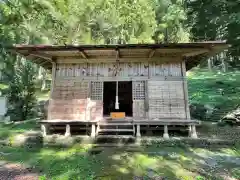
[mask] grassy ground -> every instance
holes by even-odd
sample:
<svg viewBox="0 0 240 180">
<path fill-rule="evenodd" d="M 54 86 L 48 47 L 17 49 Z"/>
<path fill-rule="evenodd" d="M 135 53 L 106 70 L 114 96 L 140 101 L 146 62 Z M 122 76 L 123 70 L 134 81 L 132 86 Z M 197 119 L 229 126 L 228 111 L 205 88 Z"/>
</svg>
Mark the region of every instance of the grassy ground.
<svg viewBox="0 0 240 180">
<path fill-rule="evenodd" d="M 14 136 L 20 134 L 18 133 L 22 133 L 32 130 L 37 130 L 35 129 L 39 130 L 38 126 L 37 128 L 36 126 L 36 122 L 34 119 L 33 121 L 29 121 L 23 122 L 19 124 L 6 124 L 0 123 L 0 140 L 4 140 L 8 138 L 10 138 Z"/>
<path fill-rule="evenodd" d="M 195 104 L 202 105 L 206 106 L 209 111 L 208 120 L 220 120 L 221 116 L 226 115 L 229 111 L 234 110 L 237 105 L 240 105 L 240 71 L 229 72 L 225 73 L 219 72 L 213 71 L 215 72 L 211 72 L 204 70 L 200 70 L 196 69 L 198 70 L 188 72 L 188 76 L 189 98 L 191 104 Z"/>
<path fill-rule="evenodd" d="M 59 179 L 63 180 L 72 179 L 127 179 L 131 179 L 135 176 L 148 177 L 155 176 L 162 177 L 166 177 L 169 179 L 184 179 L 189 180 L 203 177 L 206 179 L 225 179 L 223 177 L 240 178 L 240 171 L 238 168 L 240 165 L 240 150 L 238 146 L 225 148 L 221 148 L 221 147 L 209 149 L 203 148 L 193 148 L 185 146 L 177 147 L 152 145 L 145 147 L 141 147 L 131 152 L 128 151 L 124 148 L 106 148 L 96 154 L 91 154 L 88 152 L 93 151 L 93 147 L 90 145 L 75 145 L 74 147 L 68 148 L 45 147 L 34 149 L 30 149 L 26 147 L 21 148 L 19 147 L 2 146 L 0 151 L 1 151 L 0 161 L 11 163 L 21 163 L 34 168 L 38 171 L 41 176 L 45 176 L 49 179 Z M 0 137 L 5 138 L 12 137 L 20 132 L 25 132 L 36 127 L 34 121 L 22 124 L 14 125 L 0 125 Z"/>
</svg>

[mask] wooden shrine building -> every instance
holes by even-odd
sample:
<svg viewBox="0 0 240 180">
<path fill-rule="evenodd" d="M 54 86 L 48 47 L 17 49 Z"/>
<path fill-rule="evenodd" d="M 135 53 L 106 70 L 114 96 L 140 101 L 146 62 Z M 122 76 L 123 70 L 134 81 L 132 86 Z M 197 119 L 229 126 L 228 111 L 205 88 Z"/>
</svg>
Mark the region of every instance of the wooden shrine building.
<svg viewBox="0 0 240 180">
<path fill-rule="evenodd" d="M 220 52 L 228 47 L 225 43 L 219 42 L 203 42 L 199 43 L 163 44 L 135 44 L 113 45 L 69 45 L 61 46 L 39 45 L 16 45 L 10 48 L 11 51 L 22 55 L 43 67 L 52 71 L 52 84 L 48 110 L 48 118 L 41 121 L 42 125 L 43 134 L 47 135 L 49 127 L 54 126 L 61 125 L 65 127 L 65 135 L 71 135 L 71 131 L 78 126 L 87 130 L 92 137 L 112 133 L 125 134 L 129 133 L 138 137 L 145 131 L 152 129 L 160 129 L 164 130 L 163 137 L 168 138 L 168 130 L 171 126 L 178 127 L 187 127 L 191 137 L 196 138 L 197 136 L 195 126 L 199 124 L 199 121 L 191 119 L 188 102 L 188 90 L 187 85 L 186 72 L 208 57 Z"/>
</svg>

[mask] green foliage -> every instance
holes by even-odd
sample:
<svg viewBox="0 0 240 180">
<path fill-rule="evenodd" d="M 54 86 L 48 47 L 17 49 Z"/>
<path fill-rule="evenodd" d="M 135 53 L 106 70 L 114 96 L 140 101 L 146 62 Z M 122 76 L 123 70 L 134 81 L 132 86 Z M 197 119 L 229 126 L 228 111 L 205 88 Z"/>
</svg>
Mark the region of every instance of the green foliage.
<svg viewBox="0 0 240 180">
<path fill-rule="evenodd" d="M 184 5 L 182 0 L 175 0 L 177 1 L 169 0 L 157 0 L 155 3 L 155 8 L 157 28 L 156 29 L 153 38 L 155 42 L 165 42 L 163 41 L 172 42 L 188 42 L 189 40 L 189 31 L 185 24 L 185 20 L 187 19 L 186 12 L 184 8 Z"/>
<path fill-rule="evenodd" d="M 240 14 L 239 10 L 240 6 L 240 0 L 232 0 L 228 1 L 222 0 L 215 0 L 211 1 L 207 0 L 206 1 L 200 0 L 187 0 L 186 3 L 188 18 L 188 23 L 191 30 L 191 34 L 192 40 L 196 41 L 209 40 L 227 40 L 228 43 L 232 45 L 229 49 L 228 56 L 227 60 L 229 65 L 233 67 L 239 68 L 240 64 L 239 58 L 240 54 L 240 33 L 238 29 L 240 28 Z"/>
<path fill-rule="evenodd" d="M 21 59 L 17 61 L 15 65 L 14 74 L 12 74 L 12 78 L 9 82 L 9 86 L 7 94 L 8 102 L 8 110 L 7 115 L 10 115 L 12 121 L 13 120 L 25 120 L 34 116 L 34 108 L 36 103 L 35 90 L 34 82 L 36 73 L 31 63 L 27 61 Z"/>
<path fill-rule="evenodd" d="M 198 108 L 192 114 L 193 118 L 195 118 L 203 120 L 218 121 L 230 111 L 234 110 L 239 104 L 240 100 L 239 87 L 240 73 L 239 71 L 224 73 L 220 71 L 216 72 L 210 72 L 206 70 L 201 70 L 197 69 L 189 72 L 188 81 L 189 92 L 189 96 L 190 104 Z"/>
<path fill-rule="evenodd" d="M 186 14 L 181 0 L 173 1 L 170 0 L 166 1 L 160 0 L 156 1 L 148 0 L 137 0 L 133 1 L 123 0 L 97 0 L 85 1 L 67 0 L 63 1 L 55 0 L 41 0 L 25 1 L 12 0 L 8 1 L 4 0 L 0 5 L 0 11 L 1 17 L 0 22 L 0 28 L 2 33 L 0 33 L 1 40 L 4 44 L 21 43 L 30 43 L 73 44 L 79 44 L 128 43 L 149 43 L 155 41 L 162 41 L 164 37 L 168 36 L 170 42 L 187 41 L 188 33 L 183 25 L 186 18 Z M 167 35 L 165 33 L 166 27 L 168 31 Z"/>
</svg>

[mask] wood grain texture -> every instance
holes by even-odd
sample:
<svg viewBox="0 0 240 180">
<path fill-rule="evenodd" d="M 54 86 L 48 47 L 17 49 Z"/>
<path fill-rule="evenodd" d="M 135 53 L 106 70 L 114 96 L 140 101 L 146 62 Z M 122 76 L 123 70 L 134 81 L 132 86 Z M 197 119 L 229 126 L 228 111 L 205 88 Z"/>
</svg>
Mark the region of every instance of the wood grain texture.
<svg viewBox="0 0 240 180">
<path fill-rule="evenodd" d="M 185 71 L 181 69 L 185 67 L 180 63 L 167 63 L 153 62 L 149 63 L 137 62 L 127 62 L 129 63 L 120 62 L 119 64 L 113 63 L 76 63 L 72 64 L 68 63 L 57 64 L 56 69 L 56 76 L 54 80 L 52 96 L 51 102 L 49 106 L 49 119 L 65 119 L 74 120 L 78 119 L 85 120 L 99 120 L 103 118 L 103 81 L 133 81 L 133 86 L 132 92 L 133 94 L 133 118 L 181 118 L 179 119 L 186 118 L 186 102 L 187 104 L 186 95 L 184 92 L 185 84 L 184 79 Z"/>
<path fill-rule="evenodd" d="M 122 62 L 118 63 L 114 62 L 116 63 L 70 63 L 72 64 L 66 63 L 58 64 L 57 66 L 56 73 L 57 77 L 116 77 L 114 76 L 121 77 L 144 77 L 165 76 L 181 76 L 181 63 L 179 62 L 168 63 L 152 62 L 153 63 L 145 62 L 130 62 L 126 63 Z"/>
<path fill-rule="evenodd" d="M 185 105 L 183 89 L 183 85 L 182 82 L 178 81 L 150 81 L 152 80 L 148 81 L 148 88 L 149 108 L 149 118 L 181 118 L 185 118 L 185 111 L 184 109 Z"/>
</svg>

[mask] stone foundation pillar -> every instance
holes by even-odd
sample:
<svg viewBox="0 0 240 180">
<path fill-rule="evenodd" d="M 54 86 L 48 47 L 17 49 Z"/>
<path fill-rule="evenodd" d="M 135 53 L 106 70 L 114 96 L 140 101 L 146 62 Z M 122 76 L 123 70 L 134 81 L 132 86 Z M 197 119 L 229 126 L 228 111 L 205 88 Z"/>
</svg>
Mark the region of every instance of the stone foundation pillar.
<svg viewBox="0 0 240 180">
<path fill-rule="evenodd" d="M 164 131 L 163 138 L 165 139 L 169 139 L 168 128 L 168 126 L 166 125 L 164 125 Z"/>
<path fill-rule="evenodd" d="M 137 128 L 136 137 L 141 137 L 140 128 L 140 124 L 137 124 Z"/>
<path fill-rule="evenodd" d="M 42 135 L 45 136 L 48 134 L 48 125 L 44 124 L 41 124 L 41 127 Z"/>
<path fill-rule="evenodd" d="M 188 136 L 191 137 L 192 133 L 192 128 L 190 124 L 188 127 Z"/>
<path fill-rule="evenodd" d="M 95 124 L 92 124 L 91 131 L 91 137 L 93 137 L 93 139 L 96 135 L 96 128 Z"/>
<path fill-rule="evenodd" d="M 69 123 L 68 125 L 67 123 L 66 128 L 65 136 L 71 136 L 70 127 Z"/>
<path fill-rule="evenodd" d="M 197 136 L 196 129 L 195 125 L 192 125 L 191 128 L 191 138 L 195 138 L 193 139 L 199 138 Z"/>
</svg>

